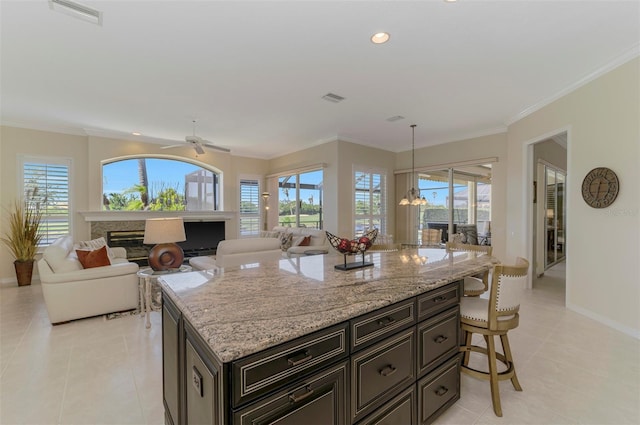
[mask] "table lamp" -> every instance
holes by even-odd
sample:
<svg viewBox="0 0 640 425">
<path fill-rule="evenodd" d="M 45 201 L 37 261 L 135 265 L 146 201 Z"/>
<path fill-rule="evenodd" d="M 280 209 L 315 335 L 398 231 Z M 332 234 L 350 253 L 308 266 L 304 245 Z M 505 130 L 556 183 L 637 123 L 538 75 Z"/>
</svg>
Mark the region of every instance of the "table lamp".
<svg viewBox="0 0 640 425">
<path fill-rule="evenodd" d="M 155 271 L 166 271 L 180 268 L 184 258 L 184 254 L 182 249 L 176 242 L 186 241 L 183 219 L 179 217 L 175 218 L 158 218 L 146 219 L 143 244 L 156 244 L 149 253 L 148 262 L 150 267 Z"/>
</svg>

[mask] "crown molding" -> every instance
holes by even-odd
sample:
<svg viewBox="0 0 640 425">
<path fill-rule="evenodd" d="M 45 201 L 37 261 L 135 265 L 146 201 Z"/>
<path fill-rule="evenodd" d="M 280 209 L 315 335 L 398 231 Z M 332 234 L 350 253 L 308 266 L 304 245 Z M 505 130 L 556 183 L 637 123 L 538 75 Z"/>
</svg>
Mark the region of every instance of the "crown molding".
<svg viewBox="0 0 640 425">
<path fill-rule="evenodd" d="M 0 123 L 1 126 L 20 128 L 30 130 L 44 131 L 63 134 L 82 136 L 89 136 L 84 129 L 75 127 L 65 127 L 53 125 L 44 124 L 40 123 L 28 123 L 26 122 L 2 120 Z"/>
<path fill-rule="evenodd" d="M 512 117 L 504 123 L 507 127 L 516 122 L 547 106 L 553 102 L 563 97 L 618 67 L 640 56 L 640 41 L 618 57 L 583 77 L 574 83 L 563 89 L 557 93 L 530 106 Z"/>
</svg>

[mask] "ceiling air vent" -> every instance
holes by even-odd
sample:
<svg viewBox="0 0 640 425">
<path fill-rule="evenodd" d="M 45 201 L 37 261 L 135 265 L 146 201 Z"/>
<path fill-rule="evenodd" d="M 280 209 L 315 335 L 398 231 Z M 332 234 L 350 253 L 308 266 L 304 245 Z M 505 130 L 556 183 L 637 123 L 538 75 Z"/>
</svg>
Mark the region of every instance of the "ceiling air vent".
<svg viewBox="0 0 640 425">
<path fill-rule="evenodd" d="M 391 122 L 400 121 L 398 120 L 403 120 L 405 117 L 398 115 L 396 116 L 390 117 L 386 119 L 386 121 Z"/>
<path fill-rule="evenodd" d="M 49 6 L 51 10 L 54 10 L 95 24 L 102 25 L 102 12 L 87 6 L 68 0 L 49 0 Z"/>
<path fill-rule="evenodd" d="M 334 103 L 338 103 L 344 100 L 345 100 L 345 98 L 341 96 L 332 93 L 328 93 L 321 98 L 323 99 Z"/>
</svg>

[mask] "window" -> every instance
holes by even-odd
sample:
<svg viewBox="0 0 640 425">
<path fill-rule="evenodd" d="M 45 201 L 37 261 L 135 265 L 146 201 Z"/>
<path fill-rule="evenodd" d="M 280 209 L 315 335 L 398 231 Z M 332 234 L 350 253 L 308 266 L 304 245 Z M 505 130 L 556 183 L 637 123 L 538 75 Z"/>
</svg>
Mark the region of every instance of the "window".
<svg viewBox="0 0 640 425">
<path fill-rule="evenodd" d="M 277 223 L 281 226 L 286 226 L 307 227 L 311 228 L 322 229 L 323 225 L 322 206 L 323 182 L 323 170 L 315 170 L 297 174 L 292 174 L 278 177 L 278 184 L 279 218 Z"/>
<path fill-rule="evenodd" d="M 382 173 L 377 172 L 354 170 L 354 228 L 355 236 L 360 236 L 367 230 L 373 228 L 377 228 L 381 234 L 386 234 L 386 175 Z"/>
<path fill-rule="evenodd" d="M 258 180 L 244 179 L 240 179 L 240 205 L 239 209 L 240 213 L 239 221 L 240 225 L 240 237 L 260 236 L 260 193 Z"/>
<path fill-rule="evenodd" d="M 70 190 L 70 177 L 71 159 L 21 157 L 22 167 L 22 188 L 21 192 L 24 196 L 25 201 L 35 204 L 39 209 L 44 210 L 42 221 L 39 231 L 42 236 L 39 246 L 47 246 L 61 236 L 70 234 L 71 230 L 70 200 L 69 196 Z"/>
<path fill-rule="evenodd" d="M 194 211 L 210 211 L 220 209 L 220 184 L 221 174 L 216 170 L 210 169 L 185 161 L 164 158 L 144 157 L 137 157 L 105 163 L 102 168 L 103 184 L 103 209 L 110 210 Z"/>
</svg>

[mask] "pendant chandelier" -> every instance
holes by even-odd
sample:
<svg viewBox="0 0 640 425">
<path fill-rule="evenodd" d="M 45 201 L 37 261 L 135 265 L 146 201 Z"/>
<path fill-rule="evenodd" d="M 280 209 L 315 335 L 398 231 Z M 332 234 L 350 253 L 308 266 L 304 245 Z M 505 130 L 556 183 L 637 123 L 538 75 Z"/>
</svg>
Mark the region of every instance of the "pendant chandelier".
<svg viewBox="0 0 640 425">
<path fill-rule="evenodd" d="M 411 188 L 400 202 L 399 205 L 403 206 L 406 205 L 426 205 L 427 202 L 424 196 L 420 197 L 420 190 L 413 187 Z M 412 132 L 412 171 L 411 176 L 412 182 L 415 182 L 415 130 L 416 124 L 411 124 Z"/>
</svg>

